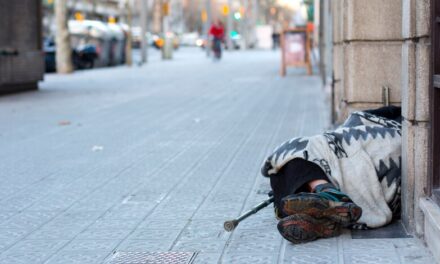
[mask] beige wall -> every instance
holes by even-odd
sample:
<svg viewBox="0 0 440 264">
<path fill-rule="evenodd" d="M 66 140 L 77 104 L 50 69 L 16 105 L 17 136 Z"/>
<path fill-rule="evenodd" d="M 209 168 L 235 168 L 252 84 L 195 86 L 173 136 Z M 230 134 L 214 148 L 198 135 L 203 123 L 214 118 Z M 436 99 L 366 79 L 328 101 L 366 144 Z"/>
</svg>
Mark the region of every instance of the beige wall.
<svg viewBox="0 0 440 264">
<path fill-rule="evenodd" d="M 403 194 L 402 199 L 405 224 L 412 230 L 421 236 L 424 232 L 424 223 L 423 214 L 419 206 L 420 198 L 427 195 L 428 181 L 428 162 L 429 124 L 430 118 L 429 114 L 430 64 L 430 15 L 429 0 L 402 0 L 403 11 L 402 24 L 402 34 L 405 40 L 402 46 L 402 114 L 404 118 L 403 127 L 403 138 L 402 151 L 403 167 L 402 174 L 403 178 L 402 185 Z"/>
<path fill-rule="evenodd" d="M 372 0 L 368 1 L 362 0 L 332 0 L 334 56 L 334 62 L 333 66 L 335 79 L 334 102 L 337 123 L 343 121 L 348 113 L 355 110 L 383 106 L 382 93 L 384 87 L 390 88 L 390 100 L 392 104 L 400 105 L 401 99 L 401 75 L 402 45 L 404 41 L 402 35 L 402 0 Z"/>
</svg>

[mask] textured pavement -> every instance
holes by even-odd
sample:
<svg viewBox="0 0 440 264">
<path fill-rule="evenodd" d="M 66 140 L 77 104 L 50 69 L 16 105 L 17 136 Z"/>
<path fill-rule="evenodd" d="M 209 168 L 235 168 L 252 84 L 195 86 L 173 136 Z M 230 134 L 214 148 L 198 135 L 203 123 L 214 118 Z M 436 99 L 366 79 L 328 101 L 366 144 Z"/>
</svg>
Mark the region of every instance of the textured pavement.
<svg viewBox="0 0 440 264">
<path fill-rule="evenodd" d="M 268 181 L 259 174 L 261 162 L 279 144 L 290 137 L 320 133 L 328 126 L 329 115 L 319 78 L 305 76 L 303 70 L 290 70 L 286 78 L 279 78 L 279 57 L 277 52 L 236 52 L 227 54 L 220 63 L 211 62 L 200 50 L 183 49 L 176 53 L 173 61 L 162 62 L 155 53 L 151 63 L 142 67 L 120 67 L 78 72 L 71 75 L 47 75 L 39 91 L 0 97 L 0 263 L 25 263 L 70 264 L 102 263 L 110 260 L 115 252 L 124 251 L 148 252 L 157 251 L 198 252 L 194 263 L 399 263 L 433 263 L 432 257 L 419 240 L 412 237 L 356 239 L 347 231 L 342 236 L 301 245 L 294 245 L 282 239 L 277 230 L 271 207 L 241 223 L 233 233 L 223 231 L 223 221 L 236 217 L 267 197 Z"/>
</svg>

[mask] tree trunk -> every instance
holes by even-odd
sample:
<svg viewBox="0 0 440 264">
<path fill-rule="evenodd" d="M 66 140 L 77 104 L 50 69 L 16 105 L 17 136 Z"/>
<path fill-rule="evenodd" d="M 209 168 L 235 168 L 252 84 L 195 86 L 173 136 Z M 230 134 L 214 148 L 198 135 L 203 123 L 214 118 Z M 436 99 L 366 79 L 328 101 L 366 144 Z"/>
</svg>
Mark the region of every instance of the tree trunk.
<svg viewBox="0 0 440 264">
<path fill-rule="evenodd" d="M 153 16 L 153 20 L 152 31 L 157 34 L 161 33 L 162 29 L 162 1 L 160 0 L 154 0 Z"/>
<path fill-rule="evenodd" d="M 72 58 L 72 53 L 68 28 L 67 23 L 67 0 L 56 0 L 54 5 L 55 9 L 56 29 L 57 27 L 56 36 L 56 67 L 58 73 L 70 73 L 73 71 Z"/>
<path fill-rule="evenodd" d="M 125 50 L 125 57 L 126 65 L 128 66 L 132 66 L 132 8 L 130 4 L 130 1 L 126 1 L 126 3 L 127 19 L 126 23 L 128 24 L 129 28 L 127 34 Z"/>
</svg>

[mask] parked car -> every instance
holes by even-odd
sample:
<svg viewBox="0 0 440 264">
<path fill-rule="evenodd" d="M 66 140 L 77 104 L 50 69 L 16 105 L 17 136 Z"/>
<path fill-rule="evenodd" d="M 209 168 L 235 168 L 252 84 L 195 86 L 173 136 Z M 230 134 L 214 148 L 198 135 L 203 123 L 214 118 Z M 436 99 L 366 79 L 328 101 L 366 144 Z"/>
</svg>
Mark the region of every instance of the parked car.
<svg viewBox="0 0 440 264">
<path fill-rule="evenodd" d="M 72 49 L 72 58 L 74 66 L 77 69 L 90 69 L 94 67 L 95 60 L 98 58 L 97 50 L 95 45 L 91 44 L 86 44 L 78 46 Z"/>
<path fill-rule="evenodd" d="M 72 62 L 75 69 L 90 69 L 94 67 L 95 61 L 97 57 L 97 52 L 96 47 L 92 44 L 85 44 L 77 47 L 72 48 Z M 50 38 L 46 38 L 43 44 L 43 48 L 45 55 L 45 72 L 56 72 L 56 46 L 54 40 Z"/>
<path fill-rule="evenodd" d="M 86 20 L 80 21 L 74 20 L 70 20 L 68 24 L 69 26 L 69 31 L 71 35 L 71 42 L 73 46 L 78 47 L 85 44 L 91 44 L 96 47 L 97 57 L 95 64 L 96 67 L 103 67 L 120 64 L 124 63 L 125 53 L 125 37 L 122 24 L 108 24 L 100 21 L 92 20 Z"/>
<path fill-rule="evenodd" d="M 231 38 L 232 48 L 237 50 L 241 48 L 243 44 L 242 41 L 243 43 L 243 41 L 240 34 L 236 34 L 232 35 L 231 33 Z"/>
<path fill-rule="evenodd" d="M 165 42 L 163 35 L 161 34 L 159 35 L 157 34 L 152 36 L 152 42 L 154 47 L 158 49 L 161 49 L 163 46 Z M 169 32 L 168 38 L 172 39 L 174 49 L 178 49 L 180 44 L 178 36 L 174 33 L 173 32 Z"/>
<path fill-rule="evenodd" d="M 131 31 L 132 37 L 132 44 L 133 48 L 140 48 L 141 44 L 141 27 L 132 27 Z M 147 41 L 148 46 L 153 46 L 154 44 L 153 38 L 151 33 L 147 32 L 145 37 Z"/>
<path fill-rule="evenodd" d="M 56 64 L 55 51 L 56 51 L 55 47 L 55 43 L 53 39 L 49 38 L 45 38 L 43 44 L 43 49 L 45 56 L 45 72 L 55 72 L 56 70 Z"/>
<path fill-rule="evenodd" d="M 198 37 L 196 41 L 196 46 L 201 48 L 204 49 L 207 43 L 207 35 L 202 35 Z"/>
<path fill-rule="evenodd" d="M 197 32 L 191 32 L 189 33 L 185 33 L 181 34 L 180 39 L 180 45 L 185 46 L 197 46 L 197 41 L 199 38 L 199 33 Z"/>
</svg>

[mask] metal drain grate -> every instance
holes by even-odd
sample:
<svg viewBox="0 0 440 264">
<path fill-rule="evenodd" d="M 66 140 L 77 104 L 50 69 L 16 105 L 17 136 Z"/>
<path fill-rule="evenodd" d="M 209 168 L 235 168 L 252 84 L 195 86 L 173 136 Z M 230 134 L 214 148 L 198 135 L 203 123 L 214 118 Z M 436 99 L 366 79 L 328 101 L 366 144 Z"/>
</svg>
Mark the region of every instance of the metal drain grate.
<svg viewBox="0 0 440 264">
<path fill-rule="evenodd" d="M 196 252 L 123 252 L 119 251 L 114 253 L 110 259 L 105 263 L 110 264 L 192 264 L 197 254 Z"/>
</svg>

